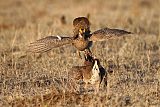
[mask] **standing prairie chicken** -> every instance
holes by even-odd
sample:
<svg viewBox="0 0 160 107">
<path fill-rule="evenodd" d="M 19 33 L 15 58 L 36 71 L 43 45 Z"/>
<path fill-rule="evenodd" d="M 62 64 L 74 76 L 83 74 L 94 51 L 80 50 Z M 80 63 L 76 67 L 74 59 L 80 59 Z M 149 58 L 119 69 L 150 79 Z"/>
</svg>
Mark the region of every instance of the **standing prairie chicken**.
<svg viewBox="0 0 160 107">
<path fill-rule="evenodd" d="M 90 54 L 86 54 L 85 57 L 84 65 L 82 66 L 73 66 L 68 73 L 70 79 L 71 78 L 73 80 L 75 81 L 73 82 L 79 83 L 79 81 L 83 81 L 85 84 L 85 89 L 87 88 L 89 84 L 92 85 L 96 86 L 95 87 L 95 90 L 98 91 L 101 83 L 102 83 L 102 80 L 104 84 L 102 85 L 108 85 L 106 84 L 107 82 L 107 73 L 105 69 L 101 66 L 99 59 L 95 58 L 93 58 Z"/>
</svg>

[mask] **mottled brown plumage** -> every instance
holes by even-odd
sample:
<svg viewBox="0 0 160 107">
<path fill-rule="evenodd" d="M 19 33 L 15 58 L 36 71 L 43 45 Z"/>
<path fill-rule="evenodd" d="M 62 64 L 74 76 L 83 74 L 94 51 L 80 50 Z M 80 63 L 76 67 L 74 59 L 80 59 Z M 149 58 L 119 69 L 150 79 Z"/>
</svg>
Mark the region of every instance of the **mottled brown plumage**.
<svg viewBox="0 0 160 107">
<path fill-rule="evenodd" d="M 86 87 L 88 83 L 89 84 L 96 85 L 96 90 L 100 89 L 99 88 L 99 86 L 104 78 L 105 78 L 105 84 L 107 80 L 106 79 L 106 73 L 105 69 L 101 66 L 100 61 L 98 59 L 94 58 L 88 54 L 87 54 L 85 58 L 84 65 L 82 66 L 76 66 L 72 67 L 68 74 L 69 74 L 69 78 L 70 78 L 75 81 L 79 81 L 82 80 L 86 85 Z"/>
<path fill-rule="evenodd" d="M 49 36 L 44 38 L 43 38 L 36 41 L 32 43 L 30 43 L 28 50 L 28 51 L 36 53 L 41 53 L 46 52 L 54 48 L 59 47 L 64 45 L 69 44 L 73 41 L 73 38 L 71 37 L 65 37 L 53 36 Z"/>
<path fill-rule="evenodd" d="M 90 35 L 89 40 L 92 41 L 105 41 L 105 40 L 119 37 L 129 34 L 133 34 L 132 33 L 124 30 L 116 29 L 111 29 L 106 27 L 106 28 L 101 29 L 94 32 Z"/>
<path fill-rule="evenodd" d="M 85 17 L 77 17 L 79 18 L 75 18 L 73 21 L 73 25 L 74 29 L 73 28 L 74 37 L 76 37 L 76 35 L 79 35 L 79 30 L 81 30 L 85 32 L 82 32 L 89 35 L 90 33 L 90 24 L 89 20 Z M 85 30 L 86 31 L 84 31 L 84 30 Z"/>
<path fill-rule="evenodd" d="M 120 37 L 124 35 L 131 34 L 131 32 L 128 32 L 124 30 L 116 29 L 104 28 L 96 31 L 92 33 L 90 33 L 90 24 L 89 20 L 85 17 L 79 17 L 74 19 L 73 23 L 74 31 L 73 29 L 74 34 L 73 37 L 69 37 L 53 36 L 49 36 L 36 41 L 30 44 L 29 47 L 28 51 L 36 53 L 39 53 L 46 52 L 52 49 L 53 48 L 59 47 L 67 44 L 71 44 L 75 47 L 80 51 L 90 50 L 88 49 L 92 46 L 92 41 L 103 41 L 109 39 Z"/>
</svg>

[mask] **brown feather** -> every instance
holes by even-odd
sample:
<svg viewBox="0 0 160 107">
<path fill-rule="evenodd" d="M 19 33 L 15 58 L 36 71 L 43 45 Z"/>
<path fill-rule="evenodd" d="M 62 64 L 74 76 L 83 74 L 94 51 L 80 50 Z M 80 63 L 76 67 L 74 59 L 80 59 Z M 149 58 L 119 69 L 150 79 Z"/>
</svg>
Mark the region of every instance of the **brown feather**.
<svg viewBox="0 0 160 107">
<path fill-rule="evenodd" d="M 124 35 L 131 34 L 133 33 L 124 30 L 116 29 L 104 28 L 99 30 L 98 30 L 92 33 L 90 36 L 89 40 L 92 41 L 102 41 L 112 38 L 120 37 Z"/>
<path fill-rule="evenodd" d="M 40 53 L 46 52 L 52 49 L 53 48 L 59 47 L 64 45 L 72 43 L 73 39 L 70 37 L 62 37 L 58 36 L 60 37 L 54 36 L 47 36 L 47 37 L 40 39 L 32 43 L 31 42 L 28 48 L 28 50 L 29 52 Z"/>
</svg>

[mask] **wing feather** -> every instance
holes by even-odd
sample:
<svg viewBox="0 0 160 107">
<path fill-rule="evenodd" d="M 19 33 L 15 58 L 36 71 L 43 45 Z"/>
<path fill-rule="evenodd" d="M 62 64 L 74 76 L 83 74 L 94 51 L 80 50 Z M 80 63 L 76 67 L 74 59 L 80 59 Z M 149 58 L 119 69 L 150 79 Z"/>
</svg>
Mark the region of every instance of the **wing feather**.
<svg viewBox="0 0 160 107">
<path fill-rule="evenodd" d="M 37 53 L 41 53 L 46 52 L 54 48 L 62 46 L 68 44 L 72 43 L 72 39 L 73 41 L 72 37 L 67 37 L 53 36 L 47 36 L 47 37 L 40 39 L 32 43 L 30 43 L 30 45 L 28 47 L 28 51 L 30 52 Z"/>
<path fill-rule="evenodd" d="M 124 30 L 116 29 L 104 28 L 99 30 L 98 30 L 94 32 L 91 34 L 89 39 L 92 41 L 102 41 L 112 38 L 120 37 L 124 35 L 131 34 L 133 33 Z"/>
</svg>

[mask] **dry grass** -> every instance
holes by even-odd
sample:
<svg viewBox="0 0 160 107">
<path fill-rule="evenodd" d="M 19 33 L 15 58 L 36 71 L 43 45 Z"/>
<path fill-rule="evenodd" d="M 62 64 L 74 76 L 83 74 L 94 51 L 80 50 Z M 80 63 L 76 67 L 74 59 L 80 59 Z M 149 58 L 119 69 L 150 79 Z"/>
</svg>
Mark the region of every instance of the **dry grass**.
<svg viewBox="0 0 160 107">
<path fill-rule="evenodd" d="M 112 107 L 116 106 L 121 107 L 125 106 L 142 107 L 156 107 L 160 106 L 160 36 L 159 32 L 160 28 L 159 23 L 160 20 L 159 15 L 159 0 L 136 0 L 132 1 L 126 0 L 119 0 L 115 2 L 108 0 L 69 0 L 65 2 L 57 0 L 26 0 L 25 2 L 20 0 L 6 0 L 4 1 L 0 0 L 0 106 L 20 106 L 18 107 L 27 106 L 29 107 L 34 106 L 48 107 L 49 106 L 89 106 L 104 107 L 108 106 Z M 82 94 L 71 92 L 72 87 L 64 83 L 68 82 L 67 73 L 72 66 L 81 65 L 84 61 L 76 57 L 76 49 L 71 46 L 66 46 L 55 49 L 51 52 L 49 57 L 47 54 L 37 55 L 29 54 L 25 52 L 28 44 L 35 40 L 48 35 L 72 35 L 72 20 L 76 17 L 81 16 L 85 16 L 90 13 L 91 29 L 92 31 L 107 26 L 107 27 L 124 29 L 136 33 L 134 36 L 118 39 L 110 40 L 106 42 L 95 43 L 92 50 L 96 57 L 100 59 L 103 66 L 107 69 L 111 66 L 114 72 L 108 75 L 108 85 L 104 90 L 97 94 L 90 92 Z M 63 14 L 66 18 L 66 24 L 64 21 Z M 63 18 L 63 23 L 59 20 Z"/>
</svg>

